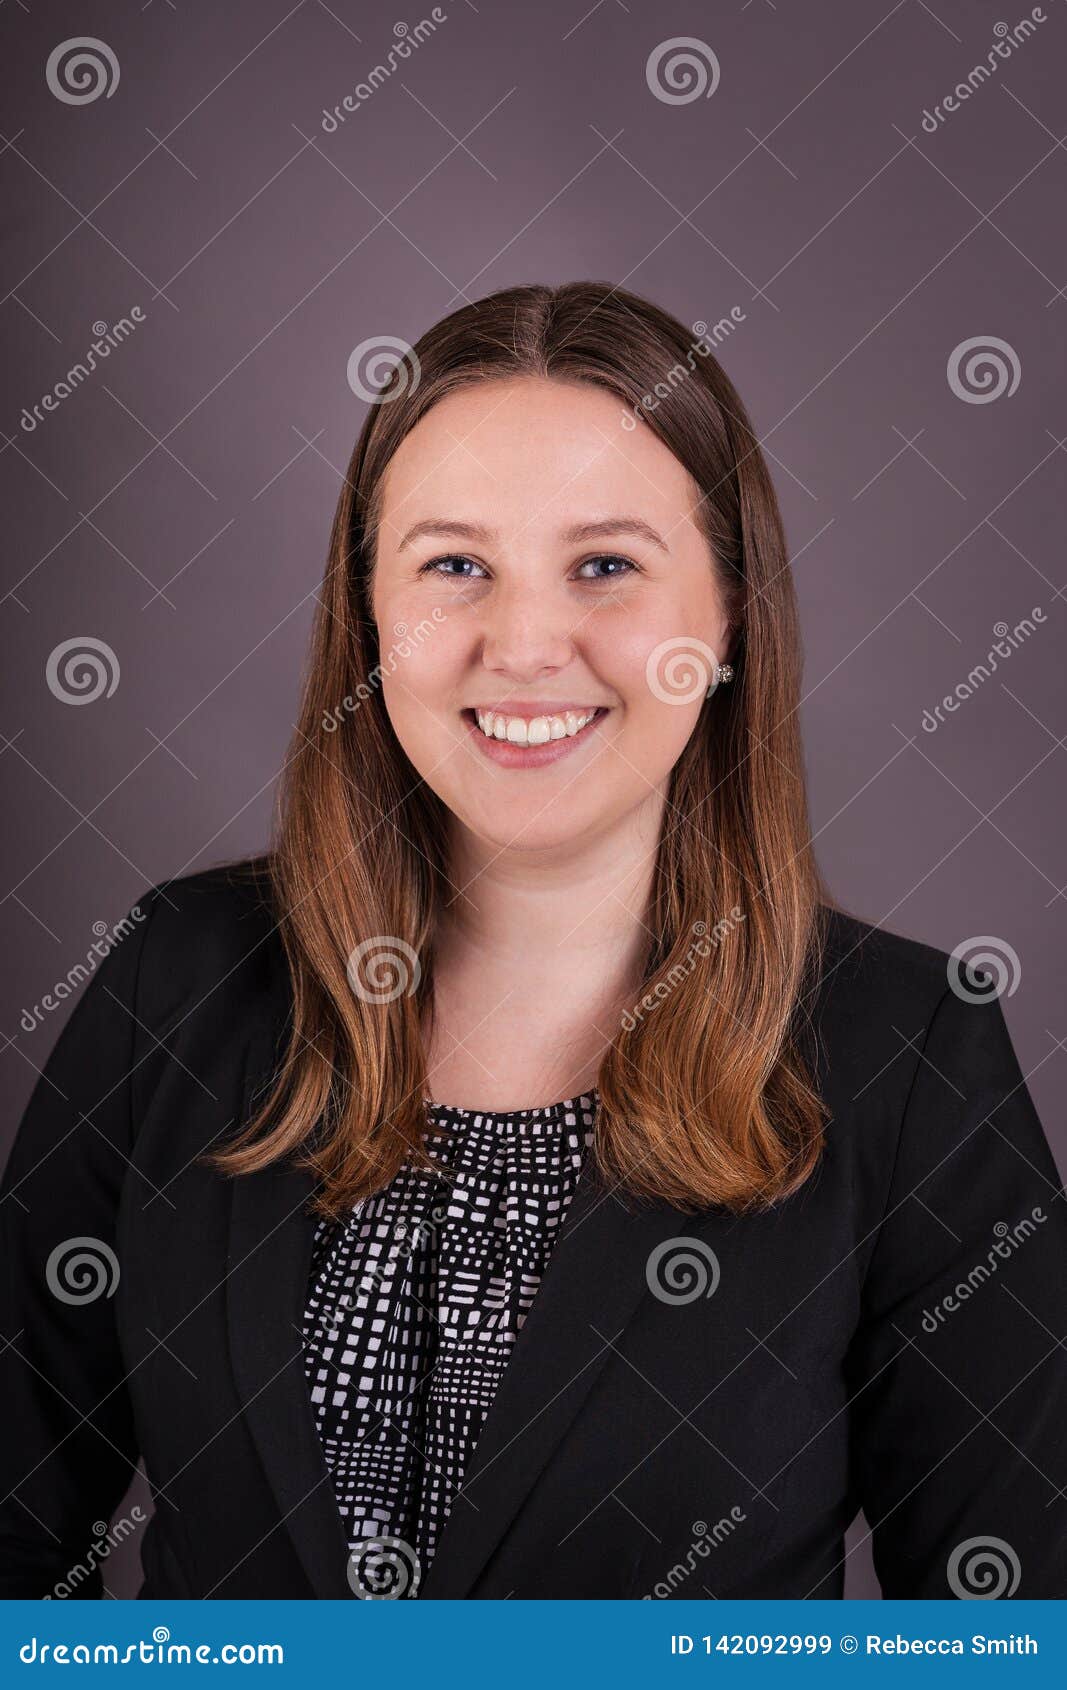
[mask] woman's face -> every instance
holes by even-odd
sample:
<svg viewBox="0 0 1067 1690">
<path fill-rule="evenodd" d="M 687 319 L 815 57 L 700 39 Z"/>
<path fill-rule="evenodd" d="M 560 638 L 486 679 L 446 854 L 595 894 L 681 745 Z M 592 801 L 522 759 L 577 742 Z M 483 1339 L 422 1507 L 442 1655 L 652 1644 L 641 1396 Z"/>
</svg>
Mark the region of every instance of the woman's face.
<svg viewBox="0 0 1067 1690">
<path fill-rule="evenodd" d="M 686 469 L 642 422 L 627 430 L 620 401 L 596 386 L 534 378 L 485 381 L 440 400 L 404 439 L 387 468 L 371 601 L 379 636 L 385 706 L 400 743 L 418 773 L 475 837 L 498 848 L 541 850 L 592 840 L 644 806 L 658 817 L 670 772 L 693 731 L 717 661 L 725 661 L 726 621 L 709 546 L 694 520 L 700 496 Z"/>
</svg>

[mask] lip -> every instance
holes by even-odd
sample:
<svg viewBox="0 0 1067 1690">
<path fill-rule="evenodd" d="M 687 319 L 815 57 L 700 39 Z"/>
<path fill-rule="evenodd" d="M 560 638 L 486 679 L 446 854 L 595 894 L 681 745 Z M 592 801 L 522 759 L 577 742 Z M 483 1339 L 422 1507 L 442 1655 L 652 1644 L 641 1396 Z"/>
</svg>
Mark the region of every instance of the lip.
<svg viewBox="0 0 1067 1690">
<path fill-rule="evenodd" d="M 540 716 L 563 715 L 569 711 L 579 714 L 592 709 L 604 710 L 609 707 L 592 704 L 586 699 L 572 701 L 528 700 L 517 698 L 510 698 L 502 703 L 480 703 L 466 708 L 470 711 L 485 713 L 490 712 L 532 720 Z"/>
<path fill-rule="evenodd" d="M 470 735 L 475 739 L 482 754 L 489 760 L 504 768 L 521 769 L 537 768 L 560 760 L 587 742 L 610 712 L 608 707 L 599 706 L 597 715 L 574 735 L 535 746 L 522 746 L 509 741 L 492 739 L 483 734 L 477 723 L 473 709 L 463 711 L 462 715 L 467 724 Z M 557 706 L 529 711 L 527 706 L 512 703 L 506 713 L 516 716 L 559 714 L 571 706 Z"/>
</svg>

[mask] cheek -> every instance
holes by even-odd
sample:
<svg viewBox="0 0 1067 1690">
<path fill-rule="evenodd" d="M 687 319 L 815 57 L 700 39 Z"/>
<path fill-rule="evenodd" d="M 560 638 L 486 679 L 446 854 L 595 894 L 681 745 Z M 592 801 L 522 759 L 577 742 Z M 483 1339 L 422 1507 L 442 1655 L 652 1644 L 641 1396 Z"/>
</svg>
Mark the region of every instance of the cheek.
<svg viewBox="0 0 1067 1690">
<path fill-rule="evenodd" d="M 675 603 L 651 608 L 651 613 L 615 617 L 609 625 L 606 619 L 596 629 L 595 648 L 586 646 L 598 673 L 609 683 L 631 715 L 657 717 L 666 733 L 668 721 L 661 714 L 664 705 L 694 721 L 704 694 L 711 682 L 721 633 L 721 619 L 714 605 L 696 607 L 690 604 Z"/>
<path fill-rule="evenodd" d="M 719 628 L 691 614 L 691 607 L 665 606 L 653 617 L 618 618 L 609 635 L 606 628 L 598 670 L 615 691 L 624 709 L 621 725 L 627 761 L 647 780 L 658 781 L 674 766 L 697 725 L 710 677 L 708 650 Z"/>
<path fill-rule="evenodd" d="M 624 750 L 627 764 L 643 781 L 655 784 L 668 774 L 680 757 L 694 730 L 700 713 L 703 697 L 684 703 L 663 703 L 646 688 L 632 707 L 627 710 L 620 750 Z"/>
<path fill-rule="evenodd" d="M 398 611 L 392 622 L 386 622 L 382 629 L 394 631 L 394 646 L 381 645 L 382 688 L 388 713 L 399 733 L 424 739 L 440 732 L 442 722 L 452 723 L 460 702 L 458 689 L 463 667 L 455 636 L 443 618 L 439 623 L 424 615 L 415 618 Z"/>
</svg>

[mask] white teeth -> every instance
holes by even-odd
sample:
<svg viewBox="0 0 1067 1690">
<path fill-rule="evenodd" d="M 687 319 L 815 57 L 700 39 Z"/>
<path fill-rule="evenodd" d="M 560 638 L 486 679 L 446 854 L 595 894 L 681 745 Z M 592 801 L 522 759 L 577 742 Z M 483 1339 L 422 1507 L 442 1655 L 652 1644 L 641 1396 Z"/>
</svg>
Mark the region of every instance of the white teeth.
<svg viewBox="0 0 1067 1690">
<path fill-rule="evenodd" d="M 508 716 L 500 712 L 488 711 L 476 711 L 477 724 L 485 736 L 519 745 L 538 745 L 565 737 L 573 737 L 598 714 L 595 709 L 579 713 L 568 711 L 560 715 L 545 715 L 530 719 Z"/>
</svg>

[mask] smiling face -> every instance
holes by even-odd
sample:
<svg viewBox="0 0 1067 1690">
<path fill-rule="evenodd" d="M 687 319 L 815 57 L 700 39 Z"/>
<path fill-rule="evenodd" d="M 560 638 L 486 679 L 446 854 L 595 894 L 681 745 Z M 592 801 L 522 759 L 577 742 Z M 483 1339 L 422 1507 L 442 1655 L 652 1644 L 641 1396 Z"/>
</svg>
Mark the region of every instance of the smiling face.
<svg viewBox="0 0 1067 1690">
<path fill-rule="evenodd" d="M 403 440 L 386 470 L 370 602 L 379 635 L 385 705 L 401 746 L 420 776 L 476 838 L 499 849 L 544 850 L 595 839 L 641 809 L 659 815 L 670 774 L 697 722 L 716 661 L 726 661 L 727 620 L 709 544 L 695 522 L 700 493 L 686 469 L 643 423 L 627 431 L 620 400 L 593 385 L 526 377 L 482 382 L 439 400 Z"/>
</svg>

